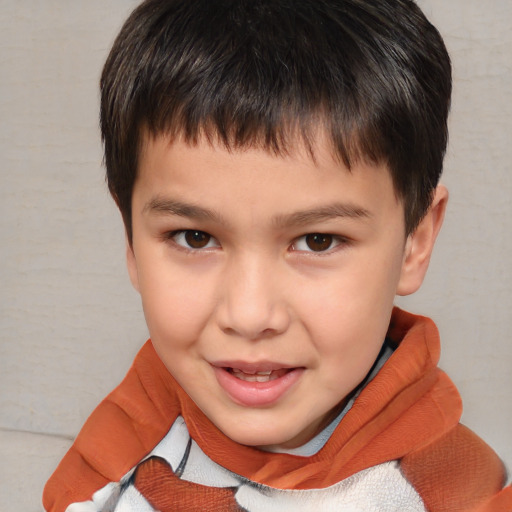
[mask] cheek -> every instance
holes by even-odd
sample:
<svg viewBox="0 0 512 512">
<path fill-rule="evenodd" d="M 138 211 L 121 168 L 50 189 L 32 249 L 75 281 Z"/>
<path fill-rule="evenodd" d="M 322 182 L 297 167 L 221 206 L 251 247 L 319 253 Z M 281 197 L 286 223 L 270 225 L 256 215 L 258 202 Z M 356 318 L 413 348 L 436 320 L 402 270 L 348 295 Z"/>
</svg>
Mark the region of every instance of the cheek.
<svg viewBox="0 0 512 512">
<path fill-rule="evenodd" d="M 318 345 L 319 350 L 336 355 L 341 350 L 357 353 L 367 346 L 371 354 L 383 341 L 389 324 L 399 272 L 389 266 L 389 262 L 382 261 L 348 267 L 330 275 L 323 280 L 297 290 L 296 299 L 297 308 L 300 308 L 300 315 L 306 327 Z"/>
<path fill-rule="evenodd" d="M 185 277 L 181 276 L 179 270 L 159 270 L 155 264 L 140 282 L 143 308 L 150 335 L 154 343 L 160 345 L 167 345 L 178 348 L 180 346 L 185 347 L 193 343 L 208 320 L 212 307 L 211 293 L 209 293 L 205 282 L 201 283 L 189 276 Z"/>
</svg>

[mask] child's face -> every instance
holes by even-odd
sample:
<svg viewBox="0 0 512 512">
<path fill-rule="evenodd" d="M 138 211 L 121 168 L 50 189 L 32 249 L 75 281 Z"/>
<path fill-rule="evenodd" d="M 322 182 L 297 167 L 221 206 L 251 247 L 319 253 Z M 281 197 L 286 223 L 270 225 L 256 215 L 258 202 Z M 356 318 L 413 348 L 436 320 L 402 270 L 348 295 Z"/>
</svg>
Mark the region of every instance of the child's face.
<svg viewBox="0 0 512 512">
<path fill-rule="evenodd" d="M 140 292 L 148 326 L 155 349 L 170 372 L 211 421 L 230 438 L 245 445 L 296 447 L 311 439 L 339 410 L 349 393 L 361 382 L 375 361 L 386 334 L 395 295 L 399 289 L 404 259 L 405 236 L 402 205 L 396 198 L 389 173 L 384 166 L 375 167 L 360 163 L 350 172 L 331 158 L 328 148 L 318 144 L 315 163 L 305 151 L 298 149 L 288 157 L 278 157 L 257 149 L 229 151 L 201 140 L 197 147 L 160 137 L 146 141 L 133 194 L 133 251 L 128 248 L 128 266 L 133 283 Z"/>
</svg>

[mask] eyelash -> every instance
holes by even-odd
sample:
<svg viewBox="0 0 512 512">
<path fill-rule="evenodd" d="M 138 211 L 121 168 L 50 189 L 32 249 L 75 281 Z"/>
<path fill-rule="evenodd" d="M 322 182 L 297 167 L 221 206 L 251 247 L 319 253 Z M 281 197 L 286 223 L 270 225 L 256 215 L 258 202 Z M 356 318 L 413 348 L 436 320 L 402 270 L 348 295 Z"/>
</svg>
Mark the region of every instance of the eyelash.
<svg viewBox="0 0 512 512">
<path fill-rule="evenodd" d="M 295 239 L 291 246 L 292 248 L 296 248 L 298 244 L 303 241 L 308 245 L 308 237 L 310 242 L 318 242 L 315 238 L 320 238 L 319 242 L 322 244 L 326 243 L 325 239 L 327 238 L 327 247 L 323 250 L 315 251 L 310 247 L 311 250 L 303 249 L 295 249 L 304 254 L 313 254 L 318 256 L 331 254 L 341 247 L 346 247 L 350 244 L 350 240 L 345 237 L 328 233 L 309 233 Z"/>
<path fill-rule="evenodd" d="M 208 233 L 204 231 L 200 230 L 186 229 L 187 230 L 177 230 L 170 232 L 164 234 L 164 239 L 170 241 L 177 247 L 181 250 L 186 251 L 190 253 L 194 253 L 211 249 L 216 247 L 220 247 L 220 245 L 214 237 Z M 205 235 L 208 239 L 204 247 L 194 247 L 177 242 L 178 236 L 183 238 L 182 242 L 188 243 L 185 238 L 188 235 L 200 235 L 198 236 Z M 216 242 L 216 245 L 209 246 L 212 240 Z"/>
</svg>

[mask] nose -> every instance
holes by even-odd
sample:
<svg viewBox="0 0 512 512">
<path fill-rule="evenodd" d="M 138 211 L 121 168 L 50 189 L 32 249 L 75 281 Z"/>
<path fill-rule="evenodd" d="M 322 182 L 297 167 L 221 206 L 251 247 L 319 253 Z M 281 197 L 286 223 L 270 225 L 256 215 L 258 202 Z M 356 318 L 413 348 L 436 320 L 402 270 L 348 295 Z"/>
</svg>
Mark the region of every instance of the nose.
<svg viewBox="0 0 512 512">
<path fill-rule="evenodd" d="M 220 287 L 222 291 L 217 313 L 219 326 L 223 332 L 250 340 L 258 340 L 275 336 L 281 334 L 286 331 L 290 323 L 290 313 L 283 281 L 280 277 L 277 263 L 272 264 L 249 254 L 235 262 L 230 262 L 223 275 Z"/>
</svg>

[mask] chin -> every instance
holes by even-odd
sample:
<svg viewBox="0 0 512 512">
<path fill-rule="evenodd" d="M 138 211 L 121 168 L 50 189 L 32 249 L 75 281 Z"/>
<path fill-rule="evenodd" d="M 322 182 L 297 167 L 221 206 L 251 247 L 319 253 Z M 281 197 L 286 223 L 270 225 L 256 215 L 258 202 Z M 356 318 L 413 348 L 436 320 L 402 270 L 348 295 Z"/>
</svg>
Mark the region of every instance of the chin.
<svg viewBox="0 0 512 512">
<path fill-rule="evenodd" d="M 238 443 L 243 445 L 264 449 L 268 447 L 272 447 L 280 445 L 287 441 L 283 439 L 283 438 L 274 434 L 268 434 L 260 432 L 253 433 L 243 433 L 238 436 L 228 436 L 232 439 Z"/>
</svg>

